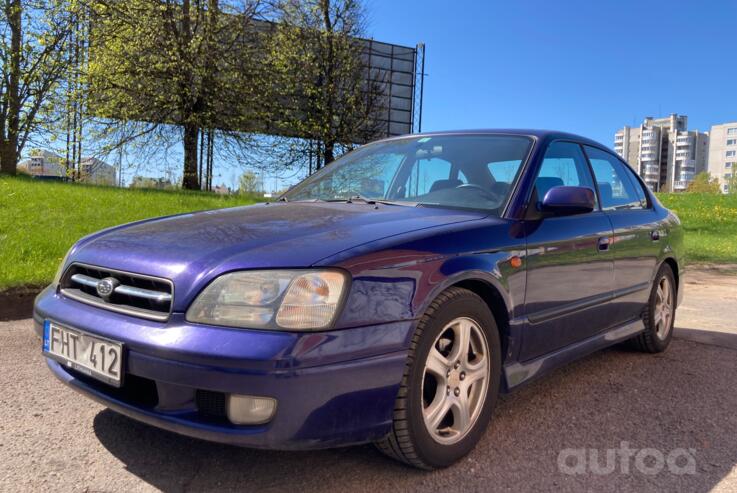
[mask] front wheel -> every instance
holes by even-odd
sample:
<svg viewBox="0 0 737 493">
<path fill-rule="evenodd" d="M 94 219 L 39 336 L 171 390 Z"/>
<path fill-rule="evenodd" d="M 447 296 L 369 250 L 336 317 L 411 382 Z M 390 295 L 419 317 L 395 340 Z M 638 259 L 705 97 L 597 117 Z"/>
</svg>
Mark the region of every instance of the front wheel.
<svg viewBox="0 0 737 493">
<path fill-rule="evenodd" d="M 673 335 L 677 296 L 676 285 L 672 269 L 668 264 L 663 264 L 655 278 L 652 288 L 648 304 L 643 314 L 643 321 L 645 325 L 645 330 L 632 340 L 635 347 L 643 352 L 656 353 L 664 351 L 669 345 Z"/>
<path fill-rule="evenodd" d="M 501 346 L 498 332 L 493 316 L 482 299 L 472 292 L 461 288 L 450 288 L 439 295 L 419 322 L 412 341 L 394 412 L 392 432 L 377 444 L 378 448 L 387 455 L 419 468 L 432 469 L 450 465 L 471 451 L 483 434 L 489 421 L 499 390 L 501 371 Z"/>
</svg>

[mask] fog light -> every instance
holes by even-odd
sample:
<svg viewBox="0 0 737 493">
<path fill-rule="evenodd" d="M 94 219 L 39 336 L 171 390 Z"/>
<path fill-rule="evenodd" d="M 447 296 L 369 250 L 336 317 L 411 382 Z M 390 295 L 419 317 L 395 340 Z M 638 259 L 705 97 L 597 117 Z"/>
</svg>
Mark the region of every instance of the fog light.
<svg viewBox="0 0 737 493">
<path fill-rule="evenodd" d="M 232 394 L 227 395 L 227 403 L 226 405 L 228 418 L 232 423 L 242 425 L 250 425 L 263 424 L 269 422 L 272 418 L 275 412 L 277 405 L 277 401 L 272 398 Z"/>
</svg>

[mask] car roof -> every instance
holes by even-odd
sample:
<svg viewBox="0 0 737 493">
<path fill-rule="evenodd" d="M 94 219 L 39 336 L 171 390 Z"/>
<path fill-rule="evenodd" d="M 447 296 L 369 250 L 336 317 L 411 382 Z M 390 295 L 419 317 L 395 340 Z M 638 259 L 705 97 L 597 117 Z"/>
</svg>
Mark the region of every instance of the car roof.
<svg viewBox="0 0 737 493">
<path fill-rule="evenodd" d="M 425 132 L 414 134 L 409 134 L 380 140 L 387 141 L 413 137 L 453 135 L 494 134 L 515 135 L 533 137 L 542 141 L 546 140 L 550 141 L 559 139 L 575 141 L 584 144 L 592 145 L 601 148 L 608 149 L 608 147 L 591 139 L 575 134 L 555 130 L 541 129 L 510 129 L 499 128 L 495 129 L 474 129 Z"/>
</svg>

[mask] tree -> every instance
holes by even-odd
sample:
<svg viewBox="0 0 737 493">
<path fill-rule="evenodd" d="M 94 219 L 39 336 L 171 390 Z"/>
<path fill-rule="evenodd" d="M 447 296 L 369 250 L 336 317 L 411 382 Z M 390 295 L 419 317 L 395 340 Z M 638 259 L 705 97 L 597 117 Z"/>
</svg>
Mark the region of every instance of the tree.
<svg viewBox="0 0 737 493">
<path fill-rule="evenodd" d="M 183 188 L 199 189 L 203 148 L 212 149 L 213 129 L 217 128 L 226 132 L 241 128 L 253 117 L 254 86 L 250 52 L 255 47 L 245 39 L 249 24 L 260 8 L 259 0 L 227 1 L 207 0 L 98 0 L 92 2 L 95 27 L 91 35 L 93 47 L 89 61 L 90 111 L 122 125 L 138 125 L 142 131 L 123 133 L 130 136 L 158 131 L 167 126 L 176 130 L 172 138 L 181 138 L 183 145 Z"/>
<path fill-rule="evenodd" d="M 278 134 L 304 136 L 303 140 L 294 140 L 288 144 L 289 152 L 298 156 L 287 161 L 293 162 L 307 155 L 316 157 L 316 169 L 332 161 L 341 148 L 349 148 L 356 143 L 373 139 L 380 134 L 379 112 L 386 107 L 382 78 L 376 74 L 369 74 L 361 56 L 366 47 L 359 39 L 364 33 L 364 13 L 359 0 L 279 0 L 277 4 L 277 23 L 267 45 L 267 71 L 272 81 L 263 85 L 272 93 L 264 99 L 274 104 L 267 110 Z"/>
<path fill-rule="evenodd" d="M 239 179 L 239 186 L 238 190 L 240 194 L 258 192 L 260 187 L 259 180 L 257 175 L 251 171 L 245 171 Z"/>
<path fill-rule="evenodd" d="M 30 136 L 49 128 L 52 103 L 66 67 L 65 51 L 72 27 L 71 19 L 77 4 L 57 0 L 41 1 L 3 0 L 0 16 L 0 59 L 2 74 L 0 81 L 0 172 L 16 174 L 18 160 Z"/>
<path fill-rule="evenodd" d="M 717 178 L 712 178 L 708 172 L 704 171 L 699 173 L 694 176 L 692 182 L 688 185 L 687 192 L 706 193 L 712 193 L 716 194 L 720 193 L 719 182 Z"/>
<path fill-rule="evenodd" d="M 730 175 L 730 177 L 726 179 L 726 184 L 727 186 L 726 193 L 732 195 L 737 195 L 737 171 L 733 171 Z"/>
</svg>

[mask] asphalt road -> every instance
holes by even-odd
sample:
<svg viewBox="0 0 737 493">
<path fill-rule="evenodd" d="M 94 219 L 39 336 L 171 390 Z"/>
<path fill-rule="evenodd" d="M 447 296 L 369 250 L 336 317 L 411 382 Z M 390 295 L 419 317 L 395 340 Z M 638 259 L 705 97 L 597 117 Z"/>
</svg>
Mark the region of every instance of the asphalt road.
<svg viewBox="0 0 737 493">
<path fill-rule="evenodd" d="M 502 399 L 486 435 L 473 453 L 452 468 L 430 473 L 412 470 L 385 458 L 370 446 L 302 453 L 254 451 L 206 443 L 152 428 L 116 414 L 78 395 L 55 380 L 47 370 L 29 320 L 0 323 L 0 491 L 260 491 L 406 491 L 539 491 L 543 490 L 648 491 L 737 491 L 737 275 L 714 272 L 699 272 L 688 277 L 686 300 L 677 317 L 677 338 L 666 353 L 652 356 L 615 348 L 594 354 Z M 612 449 L 614 472 L 606 471 L 607 450 Z M 658 456 L 679 458 L 671 465 L 658 464 Z M 598 454 L 601 471 L 591 466 L 592 453 Z M 623 446 L 631 451 L 629 458 L 621 458 Z"/>
</svg>

